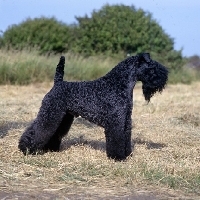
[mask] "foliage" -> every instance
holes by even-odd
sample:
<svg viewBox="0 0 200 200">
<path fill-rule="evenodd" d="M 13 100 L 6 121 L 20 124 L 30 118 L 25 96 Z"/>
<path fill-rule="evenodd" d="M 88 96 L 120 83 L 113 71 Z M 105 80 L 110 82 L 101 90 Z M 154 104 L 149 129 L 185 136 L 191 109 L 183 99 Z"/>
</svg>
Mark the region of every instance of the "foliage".
<svg viewBox="0 0 200 200">
<path fill-rule="evenodd" d="M 69 50 L 69 45 L 70 28 L 66 25 L 60 22 L 59 22 L 54 18 L 46 18 L 42 17 L 40 18 L 30 19 L 30 18 L 23 22 L 18 25 L 14 25 L 9 27 L 6 31 L 3 36 L 3 44 L 4 46 L 9 45 L 13 48 L 21 50 L 21 49 L 29 47 L 30 48 L 39 48 L 40 52 L 41 53 L 45 53 L 53 51 L 59 53 L 57 52 L 61 52 Z"/>
<path fill-rule="evenodd" d="M 134 6 L 116 5 L 109 5 L 107 4 L 98 11 L 94 10 L 89 18 L 86 14 L 84 17 L 76 17 L 77 21 L 77 24 L 67 25 L 58 21 L 54 18 L 44 18 L 28 19 L 20 24 L 9 27 L 2 36 L 0 43 L 1 46 L 10 46 L 15 49 L 32 48 L 38 48 L 42 54 L 52 52 L 56 53 L 65 52 L 71 52 L 87 56 L 105 55 L 106 56 L 118 57 L 118 62 L 128 55 L 126 54 L 133 55 L 143 52 L 149 52 L 153 59 L 157 60 L 166 66 L 174 70 L 180 70 L 184 64 L 184 60 L 182 56 L 182 50 L 178 51 L 174 51 L 174 41 L 153 18 L 151 13 L 143 11 L 141 8 L 137 10 Z"/>
<path fill-rule="evenodd" d="M 153 58 L 157 60 L 170 68 L 181 68 L 183 64 L 182 54 L 181 51 L 174 51 L 174 43 L 173 39 L 168 36 L 164 31 L 160 25 L 153 19 L 151 14 L 143 11 L 142 9 L 136 10 L 134 6 L 116 5 L 112 6 L 108 5 L 104 5 L 101 10 L 97 11 L 93 10 L 91 17 L 86 16 L 84 17 L 76 17 L 78 24 L 74 30 L 75 34 L 78 38 L 73 46 L 75 51 L 87 55 L 91 55 L 104 54 L 108 55 L 119 54 L 127 55 L 128 54 L 135 54 L 143 52 L 150 52 Z"/>
<path fill-rule="evenodd" d="M 187 66 L 190 68 L 192 68 L 200 71 L 200 56 L 196 55 L 189 57 L 187 61 Z"/>
<path fill-rule="evenodd" d="M 157 52 L 161 52 L 164 50 L 169 51 L 173 50 L 173 41 L 162 29 L 152 17 L 151 13 L 145 13 L 142 9 L 137 10 L 132 6 L 116 5 L 114 6 L 104 5 L 101 10 L 97 11 L 93 11 L 90 19 L 87 15 L 84 17 L 75 17 L 78 21 L 78 25 L 77 29 L 79 40 L 77 40 L 78 46 L 77 51 L 82 52 L 88 52 L 90 55 L 103 52 L 118 53 L 122 51 L 125 53 L 140 53 L 144 51 Z"/>
</svg>

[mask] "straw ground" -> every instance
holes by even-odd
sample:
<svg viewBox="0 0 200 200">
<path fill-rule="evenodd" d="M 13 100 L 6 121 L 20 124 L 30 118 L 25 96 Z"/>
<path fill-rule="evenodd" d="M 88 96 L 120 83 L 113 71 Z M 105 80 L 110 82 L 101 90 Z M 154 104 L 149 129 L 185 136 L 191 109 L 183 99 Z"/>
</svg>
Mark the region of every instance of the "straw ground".
<svg viewBox="0 0 200 200">
<path fill-rule="evenodd" d="M 42 99 L 44 95 L 51 87 L 52 83 L 44 83 L 25 86 L 9 86 L 11 85 L 0 86 L 0 136 L 0 197 L 32 199 L 34 198 L 45 199 L 98 199 L 102 198 L 113 199 L 156 199 L 198 199 L 200 194 L 200 92 L 200 83 L 194 83 L 191 85 L 169 85 L 163 93 L 152 98 L 151 102 L 147 105 L 142 95 L 141 84 L 137 85 L 134 91 L 133 125 L 132 136 L 134 147 L 134 154 L 125 162 L 117 162 L 107 159 L 105 151 L 105 141 L 103 129 L 81 120 L 77 119 L 71 129 L 68 136 L 63 140 L 61 152 L 47 153 L 43 155 L 31 156 L 23 156 L 18 149 L 18 140 L 28 123 L 36 116 Z"/>
</svg>

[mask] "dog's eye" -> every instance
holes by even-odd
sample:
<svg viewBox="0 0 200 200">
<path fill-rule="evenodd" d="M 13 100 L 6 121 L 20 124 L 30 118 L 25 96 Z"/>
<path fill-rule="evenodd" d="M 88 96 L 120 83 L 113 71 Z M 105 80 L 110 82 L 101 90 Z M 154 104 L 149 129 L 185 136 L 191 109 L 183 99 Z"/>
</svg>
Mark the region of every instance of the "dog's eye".
<svg viewBox="0 0 200 200">
<path fill-rule="evenodd" d="M 154 70 L 152 68 L 150 71 L 150 74 L 154 74 Z"/>
</svg>

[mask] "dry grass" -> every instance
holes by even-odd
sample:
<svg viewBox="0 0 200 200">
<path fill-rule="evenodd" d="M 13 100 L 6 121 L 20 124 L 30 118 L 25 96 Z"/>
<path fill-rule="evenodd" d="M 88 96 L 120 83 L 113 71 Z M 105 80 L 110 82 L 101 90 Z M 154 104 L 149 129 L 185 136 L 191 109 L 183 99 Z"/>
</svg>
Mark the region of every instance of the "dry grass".
<svg viewBox="0 0 200 200">
<path fill-rule="evenodd" d="M 194 83 L 191 85 L 169 85 L 162 95 L 156 95 L 147 106 L 142 95 L 141 86 L 137 85 L 134 91 L 133 130 L 132 139 L 135 144 L 133 156 L 129 158 L 126 162 L 116 162 L 107 159 L 105 151 L 105 142 L 103 129 L 93 125 L 75 122 L 68 135 L 63 141 L 61 152 L 34 156 L 24 156 L 18 150 L 18 140 L 28 123 L 36 116 L 42 99 L 45 93 L 50 89 L 51 84 L 42 84 L 23 86 L 0 86 L 0 135 L 6 135 L 0 139 L 0 191 L 31 195 L 49 194 L 58 196 L 50 196 L 54 199 L 63 199 L 67 197 L 83 199 L 109 198 L 136 197 L 133 195 L 150 194 L 156 196 L 161 199 L 174 199 L 181 198 L 197 199 L 200 194 L 200 95 L 200 83 Z"/>
</svg>

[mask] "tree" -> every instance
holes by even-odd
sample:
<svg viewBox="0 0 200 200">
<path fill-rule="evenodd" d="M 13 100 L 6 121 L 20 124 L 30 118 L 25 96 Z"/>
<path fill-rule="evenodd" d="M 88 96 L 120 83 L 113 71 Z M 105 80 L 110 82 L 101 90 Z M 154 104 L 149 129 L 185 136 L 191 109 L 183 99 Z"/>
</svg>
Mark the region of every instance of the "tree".
<svg viewBox="0 0 200 200">
<path fill-rule="evenodd" d="M 82 53 L 86 55 L 106 54 L 110 55 L 123 53 L 124 55 L 129 54 L 135 54 L 143 52 L 149 52 L 159 61 L 163 61 L 166 63 L 173 62 L 177 63 L 175 65 L 171 63 L 170 67 L 177 67 L 183 64 L 179 61 L 183 59 L 182 58 L 181 51 L 174 51 L 174 41 L 169 35 L 165 33 L 161 26 L 153 19 L 151 13 L 145 12 L 141 9 L 136 10 L 134 6 L 116 5 L 111 6 L 107 4 L 98 11 L 93 11 L 90 18 L 86 15 L 83 17 L 76 17 L 78 22 L 75 28 L 77 39 L 73 45 L 74 52 Z"/>
<path fill-rule="evenodd" d="M 152 51 L 160 52 L 164 49 L 168 50 L 168 51 L 173 49 L 173 39 L 171 39 L 153 19 L 151 13 L 145 13 L 142 9 L 137 10 L 132 6 L 117 5 L 113 6 L 105 5 L 101 10 L 97 11 L 93 11 L 90 19 L 87 15 L 84 17 L 76 17 L 78 22 L 79 38 L 80 51 L 84 51 L 87 49 L 96 53 L 101 52 L 111 51 L 113 53 L 117 53 L 121 51 L 133 53 L 139 53 L 145 50 Z"/>
<path fill-rule="evenodd" d="M 3 36 L 3 42 L 4 46 L 7 45 L 12 46 L 12 48 L 18 49 L 20 50 L 24 48 L 39 48 L 40 52 L 43 53 L 52 51 L 57 52 L 61 52 L 66 51 L 69 49 L 70 37 L 70 28 L 66 25 L 60 22 L 59 22 L 54 18 L 47 18 L 41 17 L 43 18 L 28 19 L 18 25 L 14 25 L 8 28 L 5 32 Z"/>
<path fill-rule="evenodd" d="M 76 17 L 77 23 L 72 25 L 67 25 L 58 21 L 54 18 L 44 18 L 28 19 L 20 24 L 9 27 L 0 39 L 0 45 L 9 46 L 16 49 L 31 48 L 38 48 L 41 53 L 53 52 L 57 53 L 62 52 L 72 52 L 82 54 L 86 56 L 90 56 L 102 54 L 108 56 L 118 56 L 119 60 L 124 58 L 128 54 L 135 54 L 143 52 L 148 52 L 151 54 L 152 58 L 171 68 L 176 70 L 182 68 L 184 60 L 182 56 L 182 50 L 178 51 L 174 50 L 174 41 L 153 18 L 151 13 L 143 11 L 141 8 L 137 10 L 134 6 L 116 5 L 111 5 L 107 4 L 98 11 L 94 10 L 89 18 L 86 14 L 84 17 Z"/>
</svg>

